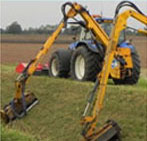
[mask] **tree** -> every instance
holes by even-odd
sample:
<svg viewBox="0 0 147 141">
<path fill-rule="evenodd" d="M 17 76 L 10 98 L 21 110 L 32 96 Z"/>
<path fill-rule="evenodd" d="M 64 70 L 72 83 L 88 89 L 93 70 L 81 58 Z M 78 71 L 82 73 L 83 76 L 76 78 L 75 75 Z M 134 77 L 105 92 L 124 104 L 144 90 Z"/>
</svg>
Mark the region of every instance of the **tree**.
<svg viewBox="0 0 147 141">
<path fill-rule="evenodd" d="M 5 33 L 5 30 L 2 28 L 0 28 L 0 33 Z"/>
<path fill-rule="evenodd" d="M 13 22 L 11 25 L 7 26 L 6 30 L 7 32 L 7 33 L 20 34 L 22 32 L 22 28 L 21 27 L 17 22 L 17 21 Z"/>
</svg>

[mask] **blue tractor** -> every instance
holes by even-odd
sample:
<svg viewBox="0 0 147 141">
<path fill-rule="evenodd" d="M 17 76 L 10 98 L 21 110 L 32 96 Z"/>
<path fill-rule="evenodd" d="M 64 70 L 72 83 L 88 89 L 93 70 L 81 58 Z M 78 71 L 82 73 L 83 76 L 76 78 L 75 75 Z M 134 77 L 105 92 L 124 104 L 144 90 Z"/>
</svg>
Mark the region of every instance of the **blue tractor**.
<svg viewBox="0 0 147 141">
<path fill-rule="evenodd" d="M 101 71 L 103 65 L 103 61 L 105 54 L 105 47 L 98 41 L 94 39 L 94 35 L 88 30 L 84 28 L 81 29 L 80 39 L 70 44 L 68 49 L 61 49 L 61 48 L 57 50 L 52 54 L 50 59 L 49 62 L 49 75 L 53 77 L 65 77 L 65 78 L 70 76 L 73 79 L 81 81 L 95 81 L 96 79 L 97 74 Z M 124 56 L 119 56 L 118 58 L 114 59 L 112 65 L 112 69 L 116 67 L 117 67 L 118 63 L 122 65 L 122 67 L 121 73 L 123 74 L 121 79 L 116 78 L 110 75 L 110 78 L 112 78 L 115 84 L 136 84 L 139 78 L 140 72 L 140 62 L 138 54 L 135 48 L 131 43 L 130 41 L 126 40 L 126 33 L 124 29 L 121 34 L 119 40 L 118 47 L 121 48 L 129 48 L 131 51 L 131 56 L 132 60 L 133 68 L 129 69 L 123 68 L 123 64 L 124 66 L 126 62 L 127 63 L 123 57 Z M 110 34 L 112 26 L 113 19 L 109 18 L 95 18 L 95 19 L 101 26 L 108 35 Z"/>
</svg>

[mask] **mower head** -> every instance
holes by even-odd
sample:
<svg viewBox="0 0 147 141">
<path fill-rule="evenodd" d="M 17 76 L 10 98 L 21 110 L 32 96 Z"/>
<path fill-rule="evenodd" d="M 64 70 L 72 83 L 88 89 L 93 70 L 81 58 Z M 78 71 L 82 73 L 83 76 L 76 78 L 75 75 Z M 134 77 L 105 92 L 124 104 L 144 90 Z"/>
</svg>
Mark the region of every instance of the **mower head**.
<svg viewBox="0 0 147 141">
<path fill-rule="evenodd" d="M 108 120 L 103 127 L 99 129 L 94 131 L 93 134 L 89 135 L 90 136 L 85 136 L 85 134 L 83 131 L 84 140 L 87 141 L 121 141 L 120 137 L 120 133 L 121 129 L 118 124 L 114 121 L 112 120 Z"/>
<path fill-rule="evenodd" d="M 0 111 L 1 115 L 1 117 L 5 123 L 9 123 L 11 121 L 15 120 L 17 118 L 21 118 L 26 115 L 27 112 L 34 106 L 38 103 L 38 100 L 33 93 L 28 93 L 24 95 L 24 100 L 23 98 L 19 99 L 13 99 L 9 104 L 4 107 L 2 111 Z"/>
<path fill-rule="evenodd" d="M 112 120 L 108 120 L 104 126 L 103 128 L 98 131 L 97 132 L 95 135 L 96 141 L 120 141 L 121 140 L 120 137 L 120 133 L 121 129 L 118 124 L 114 121 Z"/>
</svg>

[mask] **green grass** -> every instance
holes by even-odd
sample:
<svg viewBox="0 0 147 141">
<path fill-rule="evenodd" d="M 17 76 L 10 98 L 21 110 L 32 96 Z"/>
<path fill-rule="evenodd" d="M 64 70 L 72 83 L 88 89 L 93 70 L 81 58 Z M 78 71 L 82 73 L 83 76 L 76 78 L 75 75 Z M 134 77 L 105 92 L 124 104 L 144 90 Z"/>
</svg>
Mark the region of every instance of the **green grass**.
<svg viewBox="0 0 147 141">
<path fill-rule="evenodd" d="M 28 85 L 27 84 L 27 89 L 28 89 L 35 93 L 36 96 L 39 100 L 39 104 L 34 107 L 23 119 L 15 121 L 9 124 L 4 126 L 5 131 L 10 130 L 15 132 L 14 137 L 18 136 L 22 133 L 29 136 L 34 141 L 76 141 L 81 139 L 80 132 L 81 132 L 80 119 L 85 106 L 87 97 L 92 88 L 95 83 L 87 82 L 79 82 L 67 79 L 56 79 L 43 76 L 33 76 Z M 142 76 L 138 84 L 133 86 L 119 86 L 113 85 L 109 83 L 105 100 L 104 108 L 101 114 L 99 123 L 103 123 L 109 119 L 114 119 L 121 126 L 122 130 L 122 141 L 146 141 L 146 130 L 147 122 L 146 118 L 147 112 L 146 108 L 147 106 L 147 80 L 146 76 Z M 1 84 L 1 88 L 2 106 L 10 102 L 14 94 L 15 90 L 14 81 L 17 76 L 14 71 L 15 67 L 11 66 L 2 65 Z M 6 137 L 7 132 L 2 132 L 2 137 L 6 136 L 5 141 L 12 137 L 9 133 Z M 17 132 L 20 131 L 21 133 Z"/>
<path fill-rule="evenodd" d="M 2 136 L 1 137 L 1 141 L 34 141 L 36 140 L 32 137 L 21 132 L 17 130 L 11 129 L 7 127 L 2 126 L 1 128 L 1 132 Z"/>
</svg>

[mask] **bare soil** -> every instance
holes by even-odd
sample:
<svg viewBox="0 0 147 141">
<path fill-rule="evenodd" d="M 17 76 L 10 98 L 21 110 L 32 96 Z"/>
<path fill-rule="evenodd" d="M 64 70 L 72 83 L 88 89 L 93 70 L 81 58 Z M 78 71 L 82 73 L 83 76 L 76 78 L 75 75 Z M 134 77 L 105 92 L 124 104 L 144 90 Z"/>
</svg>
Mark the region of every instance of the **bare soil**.
<svg viewBox="0 0 147 141">
<path fill-rule="evenodd" d="M 44 44 L 36 43 L 10 43 L 2 42 L 1 45 L 1 63 L 6 64 L 14 64 L 22 62 L 29 62 L 30 59 L 33 59 L 39 50 L 43 45 Z M 144 68 L 147 68 L 147 36 L 129 36 L 129 39 L 132 39 L 132 42 L 133 44 L 136 48 L 139 54 L 141 62 L 141 66 Z M 49 51 L 49 52 L 46 56 L 43 62 L 44 63 L 48 62 L 49 58 L 53 51 L 54 51 L 58 48 L 68 48 L 69 44 L 61 44 L 57 43 L 59 44 L 54 44 Z M 17 40 L 22 39 L 22 37 L 24 41 L 24 39 L 20 34 L 20 38 L 19 36 L 16 36 L 15 38 L 9 35 L 8 38 L 9 39 L 13 40 L 17 38 Z M 71 37 L 69 37 L 66 36 L 61 38 L 63 39 L 64 38 L 65 41 L 71 39 Z M 46 38 L 46 36 L 42 37 L 40 37 L 41 40 L 45 40 L 43 39 Z M 39 36 L 37 36 L 37 38 L 34 36 L 37 40 L 39 40 Z M 30 37 L 30 38 L 34 39 L 33 38 L 32 34 Z M 29 38 L 29 37 L 27 37 L 27 41 Z M 6 34 L 5 37 L 3 38 L 6 38 Z"/>
<path fill-rule="evenodd" d="M 25 62 L 27 63 L 28 62 L 36 56 L 36 55 L 43 45 L 44 44 L 25 44 L 9 43 L 2 43 L 1 46 L 1 63 L 4 64 L 12 64 L 16 63 Z M 67 48 L 68 46 L 68 44 L 56 44 L 54 45 L 53 45 L 49 51 L 49 52 L 45 57 L 43 60 L 43 63 L 47 63 L 49 59 L 50 55 L 54 51 L 58 48 Z"/>
<path fill-rule="evenodd" d="M 2 34 L 1 39 L 0 38 L 1 42 L 16 43 L 44 43 L 50 35 L 46 34 L 20 34 L 22 35 L 16 34 L 11 35 L 13 34 Z M 71 41 L 74 35 L 73 36 L 69 35 L 71 36 L 67 35 L 63 35 L 61 34 L 57 39 L 56 41 L 59 42 L 63 42 L 67 41 L 65 42 Z"/>
</svg>

